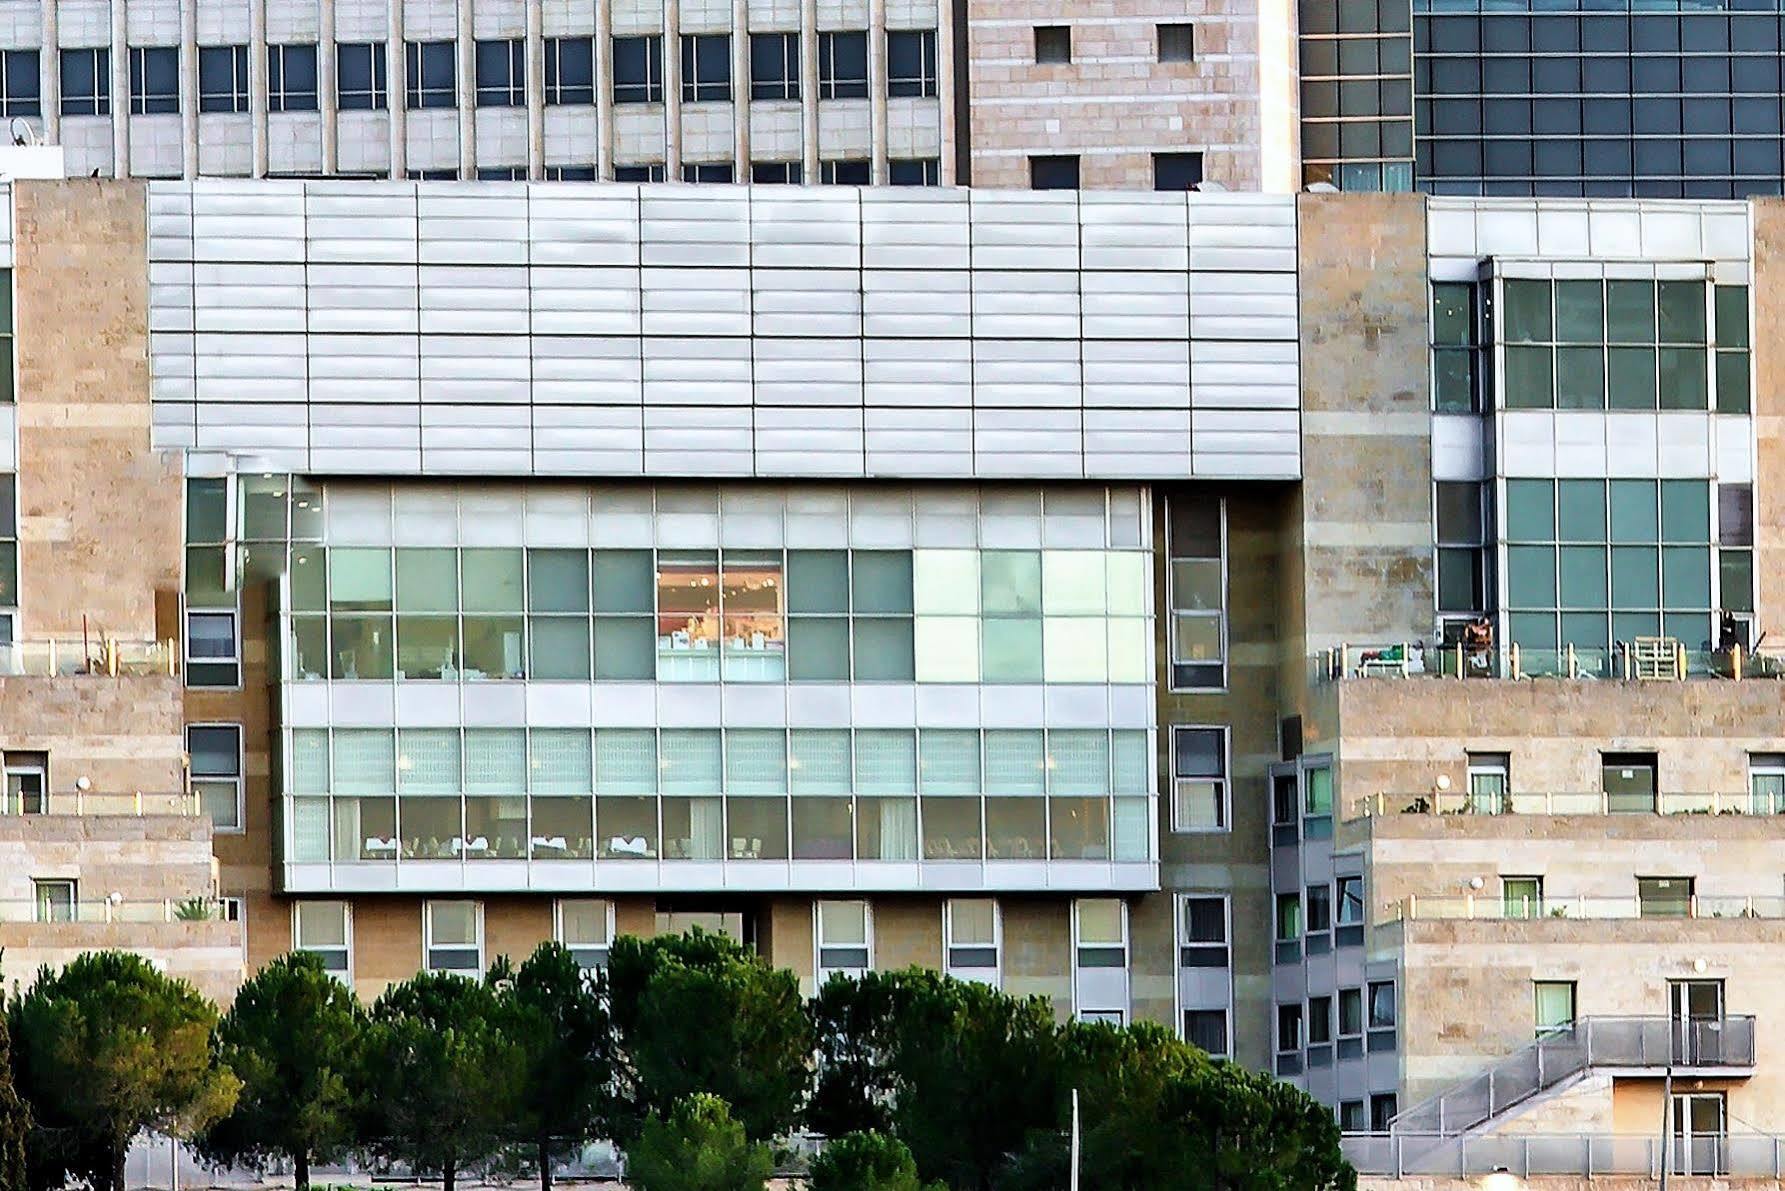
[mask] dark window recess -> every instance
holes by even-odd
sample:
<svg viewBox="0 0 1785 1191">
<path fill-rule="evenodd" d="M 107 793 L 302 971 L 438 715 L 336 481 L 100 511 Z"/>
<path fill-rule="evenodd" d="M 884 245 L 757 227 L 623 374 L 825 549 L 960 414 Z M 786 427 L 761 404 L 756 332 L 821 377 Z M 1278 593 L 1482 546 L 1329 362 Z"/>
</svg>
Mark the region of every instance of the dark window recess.
<svg viewBox="0 0 1785 1191">
<path fill-rule="evenodd" d="M 129 51 L 131 114 L 156 114 L 177 113 L 179 109 L 178 47 L 132 47 Z"/>
<path fill-rule="evenodd" d="M 648 163 L 650 164 L 615 165 L 615 181 L 620 182 L 629 182 L 640 183 L 665 181 L 667 168 L 661 163 Z"/>
<path fill-rule="evenodd" d="M 702 34 L 681 36 L 681 96 L 684 103 L 715 101 L 727 101 L 731 98 L 730 37 L 724 34 L 712 35 Z"/>
<path fill-rule="evenodd" d="M 61 54 L 61 114 L 71 116 L 110 114 L 109 76 L 110 68 L 109 50 L 100 48 L 87 49 L 62 49 Z"/>
<path fill-rule="evenodd" d="M 871 163 L 863 158 L 854 160 L 820 161 L 820 181 L 825 184 L 848 185 L 870 185 Z"/>
<path fill-rule="evenodd" d="M 1035 60 L 1037 64 L 1069 64 L 1072 59 L 1070 26 L 1034 26 L 1034 40 Z"/>
<path fill-rule="evenodd" d="M 867 32 L 829 32 L 818 34 L 820 99 L 867 98 Z"/>
<path fill-rule="evenodd" d="M 525 43 L 523 39 L 479 40 L 475 46 L 476 104 L 480 107 L 519 107 L 525 105 Z"/>
<path fill-rule="evenodd" d="M 614 38 L 612 43 L 613 71 L 613 103 L 618 104 L 636 104 L 663 101 L 663 51 L 661 35 L 650 36 Z"/>
<path fill-rule="evenodd" d="M 799 35 L 795 33 L 773 32 L 752 34 L 750 38 L 751 70 L 751 98 L 757 100 L 796 100 L 800 97 Z"/>
<path fill-rule="evenodd" d="M 1198 152 L 1174 152 L 1170 153 L 1154 153 L 1153 161 L 1154 191 L 1190 191 L 1203 181 L 1203 155 Z"/>
<path fill-rule="evenodd" d="M 936 36 L 933 30 L 917 31 L 893 31 L 887 33 L 888 95 L 896 97 L 935 97 L 937 93 Z"/>
<path fill-rule="evenodd" d="M 1157 46 L 1159 62 L 1190 62 L 1194 60 L 1194 26 L 1187 23 L 1175 23 L 1157 25 Z"/>
<path fill-rule="evenodd" d="M 4 90 L 0 97 L 0 117 L 41 116 L 41 71 L 39 50 L 21 50 L 0 51 L 0 85 Z"/>
<path fill-rule="evenodd" d="M 338 107 L 342 110 L 385 110 L 388 105 L 386 46 L 383 42 L 341 43 L 336 46 Z"/>
<path fill-rule="evenodd" d="M 318 109 L 317 46 L 313 44 L 268 45 L 268 111 L 273 112 L 312 112 Z"/>
<path fill-rule="evenodd" d="M 593 44 L 591 37 L 574 38 L 550 38 L 545 41 L 545 102 L 549 105 L 586 105 L 595 103 Z"/>
<path fill-rule="evenodd" d="M 1226 1056 L 1229 1052 L 1227 1012 L 1223 1009 L 1189 1009 L 1184 1012 L 1184 1036 L 1186 1041 L 1213 1056 Z"/>
<path fill-rule="evenodd" d="M 693 183 L 729 183 L 734 180 L 733 165 L 729 162 L 722 163 L 683 163 L 682 168 L 682 181 Z"/>
<path fill-rule="evenodd" d="M 934 158 L 918 159 L 889 159 L 889 184 L 896 186 L 933 186 L 939 184 L 939 161 Z"/>
<path fill-rule="evenodd" d="M 751 165 L 751 182 L 761 184 L 799 184 L 802 176 L 802 166 L 800 162 L 758 162 Z"/>
<path fill-rule="evenodd" d="M 410 110 L 445 109 L 456 107 L 455 48 L 452 41 L 405 42 L 406 66 L 406 105 Z"/>
<path fill-rule="evenodd" d="M 1046 155 L 1029 157 L 1031 186 L 1035 190 L 1075 190 L 1079 188 L 1079 157 L 1075 155 Z"/>
</svg>

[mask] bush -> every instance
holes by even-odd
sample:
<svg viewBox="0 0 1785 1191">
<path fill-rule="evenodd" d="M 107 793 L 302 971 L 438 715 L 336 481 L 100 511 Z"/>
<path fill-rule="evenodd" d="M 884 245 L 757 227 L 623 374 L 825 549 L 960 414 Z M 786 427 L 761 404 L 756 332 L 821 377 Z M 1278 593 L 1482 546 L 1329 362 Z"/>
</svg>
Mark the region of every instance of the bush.
<svg viewBox="0 0 1785 1191">
<path fill-rule="evenodd" d="M 810 1176 L 810 1191 L 945 1191 L 941 1183 L 925 1185 L 919 1179 L 915 1162 L 908 1147 L 895 1137 L 871 1131 L 847 1134 L 832 1140 L 812 1162 Z"/>
<path fill-rule="evenodd" d="M 628 1183 L 638 1191 L 761 1191 L 774 1168 L 773 1157 L 768 1144 L 748 1141 L 743 1126 L 734 1120 L 726 1103 L 713 1095 L 694 1094 L 677 1102 L 667 1121 L 653 1114 L 645 1119 L 637 1142 L 626 1152 Z"/>
</svg>

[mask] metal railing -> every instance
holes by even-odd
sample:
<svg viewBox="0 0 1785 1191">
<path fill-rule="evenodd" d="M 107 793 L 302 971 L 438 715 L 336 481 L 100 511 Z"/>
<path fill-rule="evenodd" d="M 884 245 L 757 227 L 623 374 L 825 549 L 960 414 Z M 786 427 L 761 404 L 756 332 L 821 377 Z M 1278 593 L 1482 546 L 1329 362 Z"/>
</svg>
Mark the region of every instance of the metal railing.
<svg viewBox="0 0 1785 1191">
<path fill-rule="evenodd" d="M 1616 793 L 1601 791 L 1565 791 L 1478 793 L 1451 791 L 1433 791 L 1414 794 L 1379 793 L 1350 807 L 1350 818 L 1381 817 L 1402 814 L 1460 815 L 1596 815 L 1619 814 L 1704 815 L 1785 815 L 1785 795 L 1762 791 L 1704 792 Z"/>
<path fill-rule="evenodd" d="M 1785 1176 L 1785 1138 L 1764 1134 L 1730 1134 L 1675 1137 L 1665 1144 L 1658 1135 L 1501 1133 L 1492 1135 L 1446 1136 L 1398 1132 L 1345 1134 L 1340 1141 L 1344 1155 L 1360 1173 L 1399 1177 L 1424 1176 L 1468 1178 L 1504 1171 L 1520 1177 L 1628 1175 L 1659 1179 L 1664 1158 L 1671 1174 L 1761 1178 Z"/>
<path fill-rule="evenodd" d="M 1454 895 L 1413 894 L 1384 906 L 1383 922 L 1430 920 L 1505 920 L 1571 919 L 1586 920 L 1673 919 L 1785 919 L 1785 897 L 1774 895 L 1680 895 L 1676 897 L 1550 896 L 1531 897 L 1486 893 Z"/>
<path fill-rule="evenodd" d="M 138 924 L 220 921 L 228 921 L 229 906 L 224 900 L 205 895 L 174 899 L 130 899 L 115 895 L 92 899 L 64 899 L 47 892 L 34 899 L 0 899 L 0 925 L 21 924 L 55 925 Z"/>
<path fill-rule="evenodd" d="M 18 796 L 14 794 L 12 806 L 0 801 L 0 825 L 15 819 L 31 820 L 48 816 L 115 817 L 171 816 L 192 817 L 202 813 L 198 795 L 193 792 L 104 792 L 74 789 L 47 793 L 32 809 L 22 809 L 17 803 Z"/>
<path fill-rule="evenodd" d="M 1345 643 L 1310 657 L 1311 676 L 1318 682 L 1368 678 L 1398 678 L 1523 679 L 1544 677 L 1622 681 L 1721 678 L 1735 680 L 1785 678 L 1785 661 L 1773 655 L 1757 655 L 1735 648 L 1728 650 L 1691 650 L 1671 638 L 1657 656 L 1647 642 L 1618 642 L 1606 650 L 1571 646 L 1558 650 L 1527 649 L 1517 645 L 1480 648 L 1416 641 L 1377 643 Z"/>
<path fill-rule="evenodd" d="M 173 639 L 156 641 L 96 637 L 89 639 L 0 642 L 0 677 L 102 676 L 107 677 L 173 676 L 179 673 L 180 650 Z"/>
<path fill-rule="evenodd" d="M 1391 1123 L 1392 1132 L 1447 1138 L 1474 1129 L 1522 1102 L 1590 1068 L 1649 1069 L 1747 1069 L 1755 1062 L 1754 1017 L 1727 1016 L 1718 1018 L 1587 1017 L 1553 1031 L 1493 1063 L 1489 1068 L 1398 1114 Z"/>
</svg>

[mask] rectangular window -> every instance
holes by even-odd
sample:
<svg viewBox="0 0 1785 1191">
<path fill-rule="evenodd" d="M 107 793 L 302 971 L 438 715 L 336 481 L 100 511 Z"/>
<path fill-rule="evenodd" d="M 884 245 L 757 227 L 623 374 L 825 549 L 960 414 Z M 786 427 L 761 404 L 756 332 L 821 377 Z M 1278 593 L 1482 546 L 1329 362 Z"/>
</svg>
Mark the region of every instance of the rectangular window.
<svg viewBox="0 0 1785 1191">
<path fill-rule="evenodd" d="M 1163 62 L 1190 62 L 1195 60 L 1194 41 L 1194 25 L 1187 23 L 1160 23 L 1156 27 L 1158 61 Z"/>
<path fill-rule="evenodd" d="M 1501 753 L 1468 753 L 1467 758 L 1467 795 L 1469 812 L 1479 814 L 1498 814 L 1511 812 L 1509 773 L 1509 755 Z"/>
<path fill-rule="evenodd" d="M 1365 921 L 1363 880 L 1362 876 L 1341 876 L 1336 878 L 1337 895 L 1336 922 L 1339 927 L 1361 926 Z"/>
<path fill-rule="evenodd" d="M 200 806 L 211 818 L 215 828 L 221 831 L 234 831 L 242 829 L 242 731 L 239 725 L 189 725 L 186 732 L 192 787 Z"/>
<path fill-rule="evenodd" d="M 1637 754 L 1606 753 L 1602 755 L 1602 788 L 1608 813 L 1653 813 L 1656 808 L 1657 787 L 1656 774 L 1656 755 L 1651 753 Z"/>
<path fill-rule="evenodd" d="M 1370 1030 L 1391 1029 L 1395 1027 L 1397 1020 L 1395 994 L 1395 984 L 1391 981 L 1373 982 L 1368 985 L 1368 1004 L 1369 1016 L 1368 1025 Z"/>
<path fill-rule="evenodd" d="M 1366 1131 L 1367 1122 L 1365 1104 L 1362 1100 L 1342 1101 L 1339 1107 L 1338 1118 L 1341 1131 L 1348 1133 Z"/>
<path fill-rule="evenodd" d="M 318 110 L 317 46 L 313 44 L 268 45 L 268 111 L 273 112 L 312 112 Z"/>
<path fill-rule="evenodd" d="M 1039 155 L 1029 157 L 1031 190 L 1077 190 L 1080 184 L 1080 158 L 1076 155 Z"/>
<path fill-rule="evenodd" d="M 1392 1093 L 1383 1093 L 1370 1096 L 1370 1128 L 1372 1132 L 1383 1133 L 1388 1132 L 1398 1111 L 1396 1094 Z"/>
<path fill-rule="evenodd" d="M 322 957 L 324 969 L 351 984 L 351 932 L 349 903 L 343 901 L 297 901 L 293 907 L 293 950 L 315 953 Z"/>
<path fill-rule="evenodd" d="M 1544 916 L 1542 876 L 1503 876 L 1501 880 L 1503 916 L 1509 919 L 1534 919 Z"/>
<path fill-rule="evenodd" d="M 818 900 L 815 904 L 818 955 L 817 962 L 819 983 L 833 973 L 861 974 L 871 967 L 872 934 L 871 912 L 867 901 Z"/>
<path fill-rule="evenodd" d="M 386 44 L 382 42 L 341 43 L 336 46 L 338 107 L 343 111 L 362 110 L 386 110 L 388 102 Z"/>
<path fill-rule="evenodd" d="M 1331 1043 L 1333 1039 L 1332 1000 L 1330 996 L 1309 997 L 1307 1005 L 1307 1027 L 1308 1041 L 1310 1045 L 1319 1045 Z"/>
<path fill-rule="evenodd" d="M 16 476 L 10 473 L 0 473 L 0 608 L 14 608 L 18 603 L 16 496 Z M 9 636 L 0 643 L 11 642 Z"/>
<path fill-rule="evenodd" d="M 1278 1005 L 1277 1013 L 1276 1049 L 1279 1055 L 1293 1054 L 1300 1051 L 1303 1045 L 1303 1007 L 1300 1003 L 1291 1005 Z"/>
<path fill-rule="evenodd" d="M 462 900 L 448 901 L 426 901 L 423 905 L 424 931 L 424 966 L 427 971 L 452 972 L 475 977 L 483 972 L 483 908 L 481 902 Z"/>
<path fill-rule="evenodd" d="M 751 165 L 751 182 L 759 184 L 799 184 L 802 176 L 802 167 L 800 162 L 756 162 Z"/>
<path fill-rule="evenodd" d="M 1225 686 L 1226 623 L 1225 508 L 1221 499 L 1178 496 L 1167 502 L 1168 589 L 1173 689 L 1219 689 Z"/>
<path fill-rule="evenodd" d="M 598 180 L 597 167 L 591 163 L 584 165 L 547 165 L 544 169 L 544 178 L 549 181 L 591 182 Z"/>
<path fill-rule="evenodd" d="M 604 899 L 559 899 L 556 909 L 556 938 L 586 972 L 605 968 L 614 932 L 614 903 Z"/>
<path fill-rule="evenodd" d="M 661 35 L 617 37 L 612 40 L 613 100 L 614 104 L 634 104 L 663 102 L 663 48 Z"/>
<path fill-rule="evenodd" d="M 796 100 L 800 98 L 799 34 L 794 32 L 771 32 L 750 34 L 751 70 L 751 97 L 756 100 Z"/>
<path fill-rule="evenodd" d="M 1361 1037 L 1364 1029 L 1363 998 L 1363 991 L 1358 988 L 1340 989 L 1338 996 L 1338 1032 L 1341 1037 Z"/>
<path fill-rule="evenodd" d="M 456 107 L 456 51 L 454 41 L 445 41 L 405 42 L 406 78 L 406 105 L 409 110 L 450 109 Z"/>
<path fill-rule="evenodd" d="M 717 163 L 683 163 L 680 180 L 691 183 L 726 184 L 734 181 L 733 165 L 729 162 Z"/>
<path fill-rule="evenodd" d="M 35 49 L 0 50 L 0 118 L 41 115 L 41 77 L 40 52 Z"/>
<path fill-rule="evenodd" d="M 1076 966 L 1081 969 L 1102 968 L 1127 968 L 1127 919 L 1126 904 L 1119 899 L 1109 898 L 1080 899 L 1073 903 Z"/>
<path fill-rule="evenodd" d="M 47 813 L 47 755 L 43 753 L 15 752 L 0 753 L 0 771 L 4 778 L 4 785 L 0 787 L 0 814 L 34 815 Z"/>
<path fill-rule="evenodd" d="M 1227 900 L 1220 896 L 1186 896 L 1183 900 L 1183 936 L 1180 943 L 1179 965 L 1183 968 L 1228 968 L 1231 963 L 1228 941 Z"/>
<path fill-rule="evenodd" d="M 244 45 L 221 45 L 217 46 L 199 46 L 198 51 L 200 112 L 205 113 L 243 113 L 248 111 L 248 47 Z"/>
<path fill-rule="evenodd" d="M 997 900 L 989 898 L 957 899 L 945 902 L 945 952 L 947 973 L 960 977 L 998 982 L 1000 966 L 1000 923 Z"/>
<path fill-rule="evenodd" d="M 1477 287 L 1470 283 L 1433 283 L 1431 327 L 1434 365 L 1433 388 L 1434 408 L 1439 412 L 1469 413 L 1479 409 L 1480 336 L 1478 332 Z"/>
<path fill-rule="evenodd" d="M 179 78 L 178 47 L 129 47 L 131 114 L 154 114 L 175 113 L 179 112 Z"/>
<path fill-rule="evenodd" d="M 1541 1038 L 1570 1029 L 1576 1020 L 1576 984 L 1572 981 L 1535 981 L 1533 985 L 1535 1036 Z"/>
<path fill-rule="evenodd" d="M 851 159 L 849 160 L 825 160 L 820 162 L 820 180 L 822 184 L 839 185 L 855 185 L 860 186 L 870 184 L 871 163 L 865 159 Z"/>
<path fill-rule="evenodd" d="M 206 611 L 190 610 L 186 618 L 186 680 L 189 687 L 235 687 L 240 685 L 240 652 L 236 628 L 236 613 L 228 611 Z"/>
<path fill-rule="evenodd" d="M 1153 153 L 1153 166 L 1154 190 L 1162 192 L 1182 192 L 1195 190 L 1204 179 L 1203 155 L 1199 152 Z"/>
<path fill-rule="evenodd" d="M 645 164 L 615 164 L 615 182 L 646 183 L 663 182 L 666 178 L 666 166 L 662 163 L 649 163 Z M 621 102 L 616 96 L 615 102 Z"/>
<path fill-rule="evenodd" d="M 77 882 L 69 879 L 47 879 L 32 881 L 35 907 L 34 918 L 37 923 L 71 923 L 76 920 L 78 903 Z"/>
<path fill-rule="evenodd" d="M 1302 906 L 1300 895 L 1296 893 L 1281 893 L 1276 896 L 1275 937 L 1279 943 L 1294 942 L 1302 937 L 1303 929 Z"/>
<path fill-rule="evenodd" d="M 1324 933 L 1332 928 L 1332 916 L 1331 889 L 1325 884 L 1307 886 L 1305 890 L 1306 930 L 1311 933 Z"/>
<path fill-rule="evenodd" d="M 1692 913 L 1694 894 L 1694 877 L 1641 877 L 1637 879 L 1639 917 L 1685 917 Z"/>
<path fill-rule="evenodd" d="M 1213 1057 L 1230 1057 L 1230 1051 L 1228 1013 L 1227 1009 L 1187 1009 L 1184 1013 L 1184 1037 L 1187 1042 L 1201 1049 Z"/>
<path fill-rule="evenodd" d="M 1068 25 L 1034 26 L 1033 33 L 1035 63 L 1040 64 L 1068 64 L 1072 61 L 1071 30 Z"/>
<path fill-rule="evenodd" d="M 683 103 L 729 101 L 731 97 L 731 57 L 730 36 L 726 34 L 684 34 L 681 38 L 682 99 Z"/>
<path fill-rule="evenodd" d="M 477 40 L 475 47 L 476 105 L 480 107 L 520 107 L 526 104 L 525 63 L 525 40 L 515 39 Z"/>
<path fill-rule="evenodd" d="M 1437 587 L 1438 611 L 1442 614 L 1478 615 L 1487 608 L 1487 540 L 1484 487 L 1480 482 L 1439 482 L 1434 485 L 1438 580 Z"/>
<path fill-rule="evenodd" d="M 1304 816 L 1310 818 L 1331 817 L 1333 810 L 1332 771 L 1327 767 L 1307 769 L 1304 775 Z"/>
<path fill-rule="evenodd" d="M 1173 745 L 1173 830 L 1180 832 L 1224 831 L 1228 828 L 1227 771 L 1227 729 L 1219 727 L 1173 727 L 1171 734 Z"/>
<path fill-rule="evenodd" d="M 936 34 L 934 30 L 892 31 L 887 32 L 888 95 L 895 97 L 937 97 L 937 79 Z"/>
<path fill-rule="evenodd" d="M 1767 815 L 1785 813 L 1785 754 L 1749 754 L 1750 800 L 1749 813 Z M 4 520 L 0 517 L 0 534 L 5 534 Z M 3 478 L 0 478 L 0 500 L 3 500 Z"/>
<path fill-rule="evenodd" d="M 939 162 L 936 158 L 904 159 L 889 159 L 889 184 L 896 186 L 934 186 L 939 184 Z"/>
<path fill-rule="evenodd" d="M 867 32 L 820 32 L 818 41 L 819 61 L 819 94 L 821 99 L 835 99 L 868 98 Z"/>
<path fill-rule="evenodd" d="M 595 103 L 593 41 L 588 37 L 546 38 L 544 45 L 545 77 L 545 104 L 550 105 L 586 105 Z"/>
<path fill-rule="evenodd" d="M 67 116 L 110 115 L 110 65 L 109 50 L 104 48 L 79 48 L 60 50 L 61 114 Z"/>
</svg>

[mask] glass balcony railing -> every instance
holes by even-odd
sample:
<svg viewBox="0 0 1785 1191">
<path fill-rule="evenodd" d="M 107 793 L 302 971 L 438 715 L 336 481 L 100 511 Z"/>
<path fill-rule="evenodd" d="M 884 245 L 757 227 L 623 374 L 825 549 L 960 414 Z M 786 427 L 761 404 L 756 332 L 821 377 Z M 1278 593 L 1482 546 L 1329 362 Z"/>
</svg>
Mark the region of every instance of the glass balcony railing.
<svg viewBox="0 0 1785 1191">
<path fill-rule="evenodd" d="M 1476 792 L 1437 790 L 1416 794 L 1379 793 L 1351 806 L 1350 820 L 1410 814 L 1451 816 L 1659 814 L 1666 815 L 1785 815 L 1785 793 L 1769 790 L 1722 792 L 1667 792 L 1653 793 L 1596 791 Z"/>
<path fill-rule="evenodd" d="M 46 882 L 35 899 L 0 899 L 0 924 L 137 924 L 230 921 L 230 904 L 224 900 L 204 895 L 180 899 L 129 899 L 115 894 L 98 898 L 77 897 L 66 887 L 48 888 Z"/>
<path fill-rule="evenodd" d="M 89 640 L 52 640 L 0 643 L 0 677 L 50 677 L 83 676 L 112 677 L 173 676 L 178 674 L 180 654 L 176 640 L 152 641 L 97 638 Z"/>
<path fill-rule="evenodd" d="M 1455 920 L 1484 921 L 1533 921 L 1541 919 L 1608 920 L 1661 919 L 1785 919 L 1785 896 L 1701 895 L 1612 897 L 1604 896 L 1521 896 L 1486 893 L 1458 895 L 1411 895 L 1385 906 L 1381 922 Z"/>
<path fill-rule="evenodd" d="M 1316 683 L 1368 678 L 1410 678 L 1423 677 L 1481 679 L 1567 678 L 1611 681 L 1713 679 L 1777 679 L 1785 676 L 1785 660 L 1769 655 L 1752 654 L 1737 648 L 1726 651 L 1689 650 L 1672 638 L 1647 638 L 1597 649 L 1572 646 L 1559 650 L 1535 650 L 1517 646 L 1478 648 L 1413 641 L 1372 644 L 1347 643 L 1311 656 L 1310 675 Z"/>
</svg>

